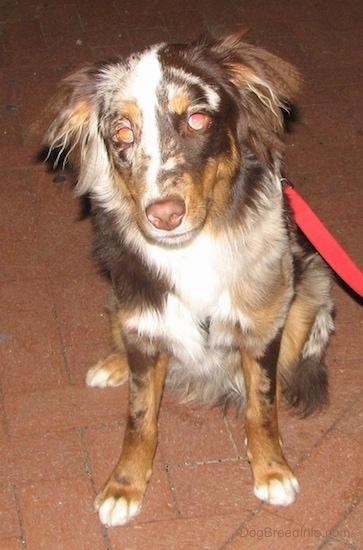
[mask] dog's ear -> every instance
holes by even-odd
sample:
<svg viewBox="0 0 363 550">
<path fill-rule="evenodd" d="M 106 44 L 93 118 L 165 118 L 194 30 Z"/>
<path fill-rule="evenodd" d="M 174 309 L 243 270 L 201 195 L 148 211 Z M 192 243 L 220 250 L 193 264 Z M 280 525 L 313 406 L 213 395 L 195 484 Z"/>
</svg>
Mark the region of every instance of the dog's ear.
<svg viewBox="0 0 363 550">
<path fill-rule="evenodd" d="M 64 150 L 70 147 L 74 147 L 82 138 L 89 128 L 92 105 L 91 101 L 92 93 L 92 85 L 91 70 L 87 67 L 72 74 L 63 80 L 59 85 L 57 94 L 51 101 L 45 111 L 45 115 L 42 121 L 42 125 L 45 129 L 44 144 L 52 149 L 60 149 Z"/>
<path fill-rule="evenodd" d="M 86 67 L 71 74 L 60 83 L 57 93 L 48 106 L 40 125 L 43 130 L 43 145 L 48 151 L 50 160 L 54 166 L 65 164 L 70 160 L 71 165 L 75 168 L 78 174 L 78 183 L 76 189 L 77 194 L 87 193 L 93 185 L 93 181 L 97 176 L 97 166 L 100 165 L 100 160 L 106 153 L 104 144 L 99 134 L 97 113 L 95 107 L 96 81 L 96 72 L 94 67 Z M 93 170 L 93 177 L 91 171 L 90 165 Z"/>
<path fill-rule="evenodd" d="M 238 89 L 243 115 L 242 120 L 254 150 L 266 160 L 272 148 L 282 149 L 280 136 L 284 128 L 284 120 L 282 109 L 287 111 L 300 87 L 301 81 L 300 74 L 291 64 L 264 50 L 244 42 L 242 34 L 233 34 L 213 42 L 210 46 L 213 57 L 223 66 L 229 81 Z"/>
</svg>

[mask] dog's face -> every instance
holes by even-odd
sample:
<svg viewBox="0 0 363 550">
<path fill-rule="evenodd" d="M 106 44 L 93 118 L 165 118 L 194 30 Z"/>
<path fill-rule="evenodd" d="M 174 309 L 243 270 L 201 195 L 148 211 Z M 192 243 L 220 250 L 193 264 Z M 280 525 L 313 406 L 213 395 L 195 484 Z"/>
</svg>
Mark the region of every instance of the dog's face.
<svg viewBox="0 0 363 550">
<path fill-rule="evenodd" d="M 59 98 L 51 108 L 53 120 L 46 138 L 47 144 L 62 151 L 67 150 L 79 170 L 79 191 L 91 193 L 104 208 L 117 212 L 122 226 L 133 233 L 136 226 L 149 241 L 165 245 L 179 244 L 190 239 L 206 224 L 212 224 L 222 216 L 234 192 L 234 182 L 240 179 L 248 157 L 273 165 L 279 154 L 280 145 L 278 137 L 282 127 L 281 107 L 284 99 L 289 99 L 297 86 L 297 74 L 288 64 L 266 52 L 243 43 L 239 37 L 234 36 L 220 41 L 190 45 L 158 45 L 124 61 L 106 63 L 79 71 L 64 81 Z"/>
<path fill-rule="evenodd" d="M 115 184 L 123 187 L 127 195 L 131 197 L 139 226 L 148 239 L 172 243 L 190 238 L 204 224 L 211 199 L 215 202 L 226 199 L 215 195 L 227 192 L 228 186 L 221 184 L 226 178 L 230 179 L 238 168 L 240 155 L 236 148 L 237 134 L 236 126 L 237 114 L 234 103 L 221 86 L 206 73 L 198 75 L 195 67 L 184 60 L 185 52 L 177 46 L 150 50 L 129 61 L 128 65 L 109 65 L 102 75 L 102 89 L 109 91 L 104 96 L 103 111 L 100 115 L 103 138 L 115 169 Z"/>
</svg>

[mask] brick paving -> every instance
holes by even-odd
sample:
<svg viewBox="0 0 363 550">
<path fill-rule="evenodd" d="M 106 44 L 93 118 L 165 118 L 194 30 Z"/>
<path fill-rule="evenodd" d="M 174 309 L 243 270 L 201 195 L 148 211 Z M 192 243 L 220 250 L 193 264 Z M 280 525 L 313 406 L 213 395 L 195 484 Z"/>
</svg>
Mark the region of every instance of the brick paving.
<svg viewBox="0 0 363 550">
<path fill-rule="evenodd" d="M 306 82 L 299 101 L 298 122 L 287 137 L 287 174 L 359 265 L 363 266 L 362 229 L 362 67 L 363 5 L 361 0 L 150 0 L 0 0 L 0 354 L 0 549 L 91 550 L 179 550 L 308 549 L 362 549 L 362 369 L 363 349 L 361 304 L 337 284 L 333 284 L 337 308 L 336 331 L 327 355 L 331 384 L 331 405 L 324 413 L 306 420 L 296 420 L 283 408 L 280 417 L 285 452 L 302 485 L 296 504 L 284 509 L 260 503 L 253 495 L 251 477 L 243 445 L 244 429 L 231 412 L 224 418 L 218 409 L 208 410 L 178 404 L 172 396 L 165 394 L 160 420 L 160 441 L 153 475 L 141 514 L 127 527 L 104 529 L 93 511 L 93 497 L 118 456 L 126 415 L 126 388 L 98 390 L 84 387 L 86 369 L 108 350 L 108 328 L 104 308 L 108 285 L 100 278 L 90 256 L 90 224 L 80 216 L 80 205 L 72 196 L 69 182 L 59 183 L 34 159 L 38 144 L 29 127 L 38 118 L 61 77 L 80 64 L 130 52 L 153 42 L 191 40 L 206 31 L 217 33 L 246 28 L 247 39 L 295 63 L 303 73 Z"/>
</svg>

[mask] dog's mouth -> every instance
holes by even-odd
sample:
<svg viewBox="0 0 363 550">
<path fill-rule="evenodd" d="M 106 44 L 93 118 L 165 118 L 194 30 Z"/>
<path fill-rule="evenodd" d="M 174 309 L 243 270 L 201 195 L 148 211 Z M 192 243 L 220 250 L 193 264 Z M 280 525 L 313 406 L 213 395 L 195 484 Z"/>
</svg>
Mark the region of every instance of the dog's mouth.
<svg viewBox="0 0 363 550">
<path fill-rule="evenodd" d="M 177 247 L 186 244 L 194 239 L 201 229 L 198 227 L 194 227 L 196 228 L 181 230 L 183 229 L 171 231 L 159 230 L 153 230 L 152 228 L 148 228 L 148 230 L 143 232 L 147 240 L 152 243 L 157 244 L 161 246 L 168 247 Z"/>
</svg>

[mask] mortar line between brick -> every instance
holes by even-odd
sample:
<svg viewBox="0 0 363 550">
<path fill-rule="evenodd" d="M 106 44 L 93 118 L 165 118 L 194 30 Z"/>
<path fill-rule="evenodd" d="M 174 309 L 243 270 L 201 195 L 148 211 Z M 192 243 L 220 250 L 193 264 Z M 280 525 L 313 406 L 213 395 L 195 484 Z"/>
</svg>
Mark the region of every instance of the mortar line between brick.
<svg viewBox="0 0 363 550">
<path fill-rule="evenodd" d="M 86 428 L 77 428 L 76 431 L 78 431 L 80 438 L 83 457 L 83 463 L 85 472 L 90 481 L 93 490 L 94 498 L 97 493 L 93 473 L 85 439 L 84 434 Z M 102 525 L 100 525 L 102 529 L 102 534 L 105 547 L 105 550 L 112 550 L 111 544 L 106 527 Z"/>
<path fill-rule="evenodd" d="M 92 470 L 90 461 L 87 448 L 84 437 L 84 432 L 85 428 L 81 427 L 80 428 L 76 428 L 76 430 L 79 434 L 80 438 L 83 457 L 83 464 L 86 475 L 90 478 L 91 484 L 95 495 L 97 493 L 96 492 L 93 473 Z"/>
<path fill-rule="evenodd" d="M 253 510 L 251 512 L 242 522 L 228 539 L 219 549 L 220 550 L 226 550 L 229 544 L 232 543 L 239 534 L 244 527 L 259 513 L 262 508 L 263 504 L 262 502 L 260 505 L 259 505 Z"/>
<path fill-rule="evenodd" d="M 52 285 L 50 278 L 48 278 L 48 283 L 53 304 L 52 312 L 54 317 L 55 323 L 56 328 L 59 339 L 61 350 L 62 358 L 63 356 L 64 369 L 69 386 L 74 386 L 72 379 L 71 371 L 66 351 L 65 343 L 63 338 L 61 329 L 59 321 L 57 308 L 55 302 L 55 298 Z"/>
<path fill-rule="evenodd" d="M 328 434 L 335 430 L 336 426 L 350 411 L 352 409 L 363 394 L 361 391 L 361 394 L 357 395 L 356 399 L 353 400 L 339 415 L 335 420 L 324 432 L 321 437 L 317 440 L 308 453 L 304 455 L 300 461 L 294 466 L 297 471 L 301 465 L 307 459 L 311 456 L 313 450 L 317 448 L 321 443 L 323 441 L 324 441 Z"/>
<path fill-rule="evenodd" d="M 228 421 L 227 417 L 222 413 L 222 419 L 226 430 L 232 445 L 235 455 L 235 456 L 238 460 L 244 458 L 240 455 L 237 444 L 235 440 Z"/>
<path fill-rule="evenodd" d="M 342 531 L 342 529 L 339 529 L 339 525 L 341 525 L 343 521 L 345 521 L 358 504 L 362 503 L 363 497 L 363 493 L 358 497 L 356 498 L 346 510 L 340 519 L 329 531 L 333 532 L 336 531 Z M 323 541 L 321 545 L 319 546 L 318 550 L 323 550 L 325 544 L 331 541 L 336 541 L 342 544 L 347 548 L 354 550 L 356 550 L 356 546 L 346 542 L 342 539 L 338 539 L 335 537 L 330 536 L 326 536 Z"/>
<path fill-rule="evenodd" d="M 166 462 L 165 457 L 162 450 L 161 445 L 159 445 L 159 448 L 163 463 L 164 468 L 166 472 L 167 478 L 172 499 L 179 519 L 182 519 L 182 516 L 179 503 L 176 492 L 176 489 L 173 480 L 172 473 L 172 469 Z"/>
<path fill-rule="evenodd" d="M 209 465 L 222 464 L 239 462 L 243 463 L 248 461 L 242 457 L 234 457 L 230 458 L 212 459 L 201 461 L 187 462 L 172 464 L 166 467 L 171 471 L 181 468 L 189 468 L 197 466 Z"/>
<path fill-rule="evenodd" d="M 18 519 L 20 530 L 20 536 L 22 547 L 25 550 L 27 549 L 27 545 L 26 540 L 25 531 L 23 523 L 22 511 L 21 508 L 19 494 L 17 485 L 14 484 L 12 485 L 13 489 Z"/>
<path fill-rule="evenodd" d="M 340 547 L 339 546 L 340 550 L 345 550 L 343 549 L 352 550 L 357 550 L 357 546 L 345 542 L 340 539 L 332 538 L 333 537 L 329 537 L 325 538 L 323 543 L 319 546 L 317 550 L 322 550 L 327 549 L 326 544 L 329 543 L 339 543 Z"/>
<path fill-rule="evenodd" d="M 2 388 L 0 386 L 0 403 L 1 411 L 5 437 L 6 436 L 9 440 L 10 436 L 8 422 L 8 420 L 6 412 L 4 403 L 5 397 L 5 395 Z"/>
</svg>

